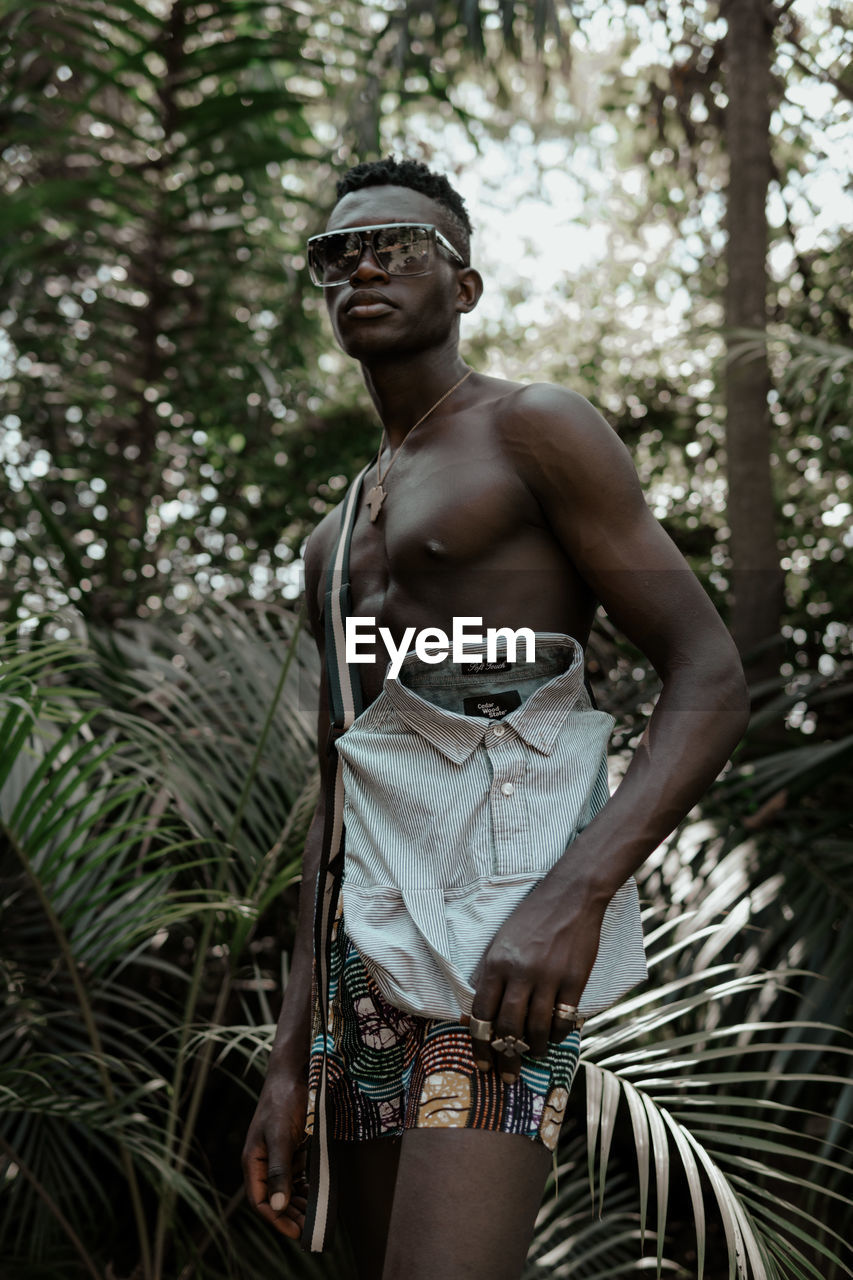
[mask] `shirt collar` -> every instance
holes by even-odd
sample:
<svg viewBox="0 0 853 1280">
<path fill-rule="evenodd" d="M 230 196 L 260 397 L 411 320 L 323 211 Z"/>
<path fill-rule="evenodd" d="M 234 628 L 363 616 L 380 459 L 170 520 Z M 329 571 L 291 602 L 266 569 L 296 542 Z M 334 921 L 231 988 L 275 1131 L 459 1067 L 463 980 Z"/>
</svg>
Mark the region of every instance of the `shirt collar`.
<svg viewBox="0 0 853 1280">
<path fill-rule="evenodd" d="M 561 729 L 583 690 L 584 659 L 582 649 L 576 640 L 560 633 L 536 632 L 536 660 L 560 658 L 561 663 L 556 672 L 546 683 L 540 686 L 517 708 L 499 721 L 489 722 L 440 708 L 412 689 L 399 678 L 385 677 L 384 690 L 399 718 L 410 728 L 428 740 L 449 759 L 458 764 L 463 763 L 483 741 L 496 724 L 509 727 L 530 747 L 546 755 L 552 752 Z M 424 665 L 412 650 L 404 659 L 400 671 L 400 678 L 409 670 Z M 497 682 L 501 687 L 511 688 L 511 676 L 507 675 Z M 498 657 L 505 656 L 505 641 L 498 640 Z M 442 665 L 441 672 L 448 675 L 453 667 Z M 535 662 L 527 667 L 527 676 L 537 668 Z"/>
</svg>

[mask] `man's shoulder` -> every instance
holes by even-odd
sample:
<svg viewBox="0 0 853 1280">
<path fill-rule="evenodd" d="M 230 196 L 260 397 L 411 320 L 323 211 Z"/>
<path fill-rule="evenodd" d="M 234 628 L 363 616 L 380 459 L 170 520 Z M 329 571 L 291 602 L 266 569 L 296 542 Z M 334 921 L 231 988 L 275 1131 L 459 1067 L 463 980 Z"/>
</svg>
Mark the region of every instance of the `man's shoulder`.
<svg viewBox="0 0 853 1280">
<path fill-rule="evenodd" d="M 306 575 L 310 576 L 322 573 L 326 567 L 339 532 L 342 515 L 343 501 L 326 514 L 310 534 L 305 545 L 304 556 Z"/>
<path fill-rule="evenodd" d="M 599 433 L 603 427 L 612 433 L 612 429 L 592 403 L 577 391 L 556 384 L 544 382 L 521 383 L 508 381 L 503 383 L 504 394 L 497 398 L 497 418 L 501 425 L 510 426 L 514 423 L 526 423 L 565 432 L 591 430 Z"/>
<path fill-rule="evenodd" d="M 495 399 L 494 425 L 504 446 L 521 461 L 534 455 L 546 460 L 549 455 L 556 454 L 565 460 L 567 455 L 580 456 L 612 455 L 613 450 L 624 451 L 616 432 L 591 403 L 577 391 L 550 383 L 538 382 L 524 384 L 505 382 L 504 393 Z"/>
</svg>

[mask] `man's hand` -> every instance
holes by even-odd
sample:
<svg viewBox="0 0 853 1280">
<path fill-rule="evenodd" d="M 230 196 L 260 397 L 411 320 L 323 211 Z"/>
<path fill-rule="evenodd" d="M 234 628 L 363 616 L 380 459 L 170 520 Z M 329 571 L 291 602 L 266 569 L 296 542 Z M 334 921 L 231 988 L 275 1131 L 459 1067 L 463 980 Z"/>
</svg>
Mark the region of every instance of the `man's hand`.
<svg viewBox="0 0 853 1280">
<path fill-rule="evenodd" d="M 299 1239 L 304 1225 L 306 1202 L 305 1165 L 306 1159 L 305 1126 L 308 1096 L 307 1084 L 301 1074 L 271 1065 L 244 1145 L 242 1160 L 246 1193 L 253 1208 L 281 1234 L 292 1239 Z"/>
<path fill-rule="evenodd" d="M 471 1017 L 491 1022 L 495 1040 L 510 1036 L 525 1041 L 534 1057 L 544 1056 L 549 1042 L 559 1043 L 572 1031 L 572 1021 L 554 1015 L 556 1003 L 577 1005 L 596 959 L 605 905 L 568 894 L 551 876 L 547 876 L 521 902 L 497 932 L 471 978 L 475 991 Z M 520 1074 L 521 1056 L 494 1050 L 488 1040 L 472 1037 L 478 1067 L 489 1070 L 493 1062 L 505 1083 L 512 1083 Z"/>
</svg>

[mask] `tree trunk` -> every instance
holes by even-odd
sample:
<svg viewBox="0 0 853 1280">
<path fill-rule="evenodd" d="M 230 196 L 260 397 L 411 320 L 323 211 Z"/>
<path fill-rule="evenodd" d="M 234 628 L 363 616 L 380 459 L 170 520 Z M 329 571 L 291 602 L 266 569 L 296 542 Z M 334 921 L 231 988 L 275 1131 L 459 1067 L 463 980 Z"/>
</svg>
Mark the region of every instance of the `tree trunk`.
<svg viewBox="0 0 853 1280">
<path fill-rule="evenodd" d="M 772 42 L 772 15 L 766 0 L 722 0 L 721 11 L 728 24 L 725 51 L 727 97 L 725 132 L 730 165 L 727 212 L 727 280 L 725 298 L 725 319 L 730 349 L 738 340 L 733 331 L 745 328 L 756 330 L 766 328 L 767 238 L 766 198 L 771 169 L 769 132 Z M 771 436 L 767 397 L 769 378 L 766 356 L 728 363 L 726 381 L 728 480 L 728 522 L 731 534 L 733 604 L 731 629 L 752 679 L 778 673 L 783 581 L 776 538 L 770 456 Z"/>
</svg>

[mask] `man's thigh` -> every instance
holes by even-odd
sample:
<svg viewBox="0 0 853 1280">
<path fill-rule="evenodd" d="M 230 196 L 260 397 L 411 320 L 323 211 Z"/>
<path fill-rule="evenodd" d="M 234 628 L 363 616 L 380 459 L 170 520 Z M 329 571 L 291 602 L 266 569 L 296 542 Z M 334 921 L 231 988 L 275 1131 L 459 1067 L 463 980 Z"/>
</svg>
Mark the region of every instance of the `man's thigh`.
<svg viewBox="0 0 853 1280">
<path fill-rule="evenodd" d="M 402 1137 L 383 1273 L 376 1272 L 376 1280 L 452 1280 L 518 1280 L 522 1271 L 551 1162 L 551 1153 L 540 1144 L 524 1136 L 482 1130 L 425 1128 L 409 1130 Z"/>
<path fill-rule="evenodd" d="M 350 1242 L 359 1280 L 381 1280 L 401 1146 L 400 1137 L 384 1137 L 366 1141 L 337 1141 L 332 1144 L 332 1156 L 336 1169 L 339 1216 Z"/>
</svg>

